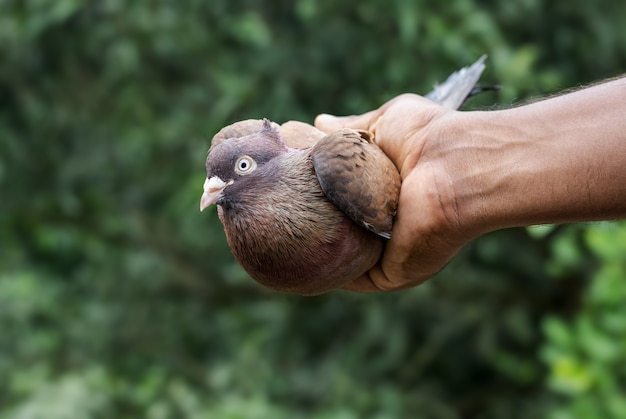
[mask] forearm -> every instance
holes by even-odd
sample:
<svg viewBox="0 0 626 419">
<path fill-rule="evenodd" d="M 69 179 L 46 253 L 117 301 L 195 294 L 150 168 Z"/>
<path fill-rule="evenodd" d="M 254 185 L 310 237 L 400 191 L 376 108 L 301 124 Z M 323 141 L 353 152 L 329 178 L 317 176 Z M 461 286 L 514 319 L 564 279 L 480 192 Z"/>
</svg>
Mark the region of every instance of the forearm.
<svg viewBox="0 0 626 419">
<path fill-rule="evenodd" d="M 556 223 L 610 219 L 626 217 L 626 79 L 622 78 L 573 93 L 505 111 L 455 113 L 464 129 L 464 145 L 453 152 L 464 152 L 465 164 L 449 170 L 460 222 L 476 233 L 502 228 L 545 223 Z"/>
</svg>

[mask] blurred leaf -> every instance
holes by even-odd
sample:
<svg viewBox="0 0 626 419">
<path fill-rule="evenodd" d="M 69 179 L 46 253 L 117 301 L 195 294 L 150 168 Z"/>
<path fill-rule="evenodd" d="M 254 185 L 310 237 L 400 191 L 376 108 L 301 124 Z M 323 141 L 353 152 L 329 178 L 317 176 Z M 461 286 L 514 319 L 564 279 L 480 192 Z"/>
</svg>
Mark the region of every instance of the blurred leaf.
<svg viewBox="0 0 626 419">
<path fill-rule="evenodd" d="M 552 372 L 550 385 L 554 390 L 568 394 L 575 395 L 586 391 L 592 386 L 592 376 L 585 366 L 579 363 L 574 359 L 566 357 L 562 357 L 554 362 Z"/>
</svg>

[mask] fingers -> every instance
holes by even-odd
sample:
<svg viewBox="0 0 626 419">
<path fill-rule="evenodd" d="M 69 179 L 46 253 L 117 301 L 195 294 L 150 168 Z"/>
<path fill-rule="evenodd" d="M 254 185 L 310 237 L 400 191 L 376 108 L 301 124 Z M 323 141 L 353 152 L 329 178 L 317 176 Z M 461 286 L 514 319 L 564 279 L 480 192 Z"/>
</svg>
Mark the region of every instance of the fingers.
<svg viewBox="0 0 626 419">
<path fill-rule="evenodd" d="M 437 106 L 431 101 L 419 95 L 406 93 L 395 97 L 385 103 L 379 108 L 360 115 L 344 116 L 340 117 L 327 114 L 321 114 L 316 117 L 314 124 L 316 128 L 328 133 L 339 129 L 346 128 L 369 130 L 376 121 L 387 109 L 400 103 L 412 103 L 422 107 L 428 107 Z"/>
<path fill-rule="evenodd" d="M 315 122 L 315 127 L 327 133 L 341 129 L 346 128 L 369 130 L 370 127 L 380 114 L 380 110 L 375 110 L 359 115 L 347 116 L 339 117 L 327 114 L 321 114 L 316 117 Z"/>
<path fill-rule="evenodd" d="M 357 292 L 367 293 L 378 292 L 383 291 L 375 285 L 371 280 L 369 274 L 365 274 L 349 283 L 342 286 L 341 289 L 346 290 Z"/>
<path fill-rule="evenodd" d="M 402 282 L 398 282 L 391 279 L 385 273 L 382 268 L 378 265 L 362 276 L 349 283 L 342 286 L 341 289 L 357 292 L 366 293 L 381 292 L 401 290 L 416 286 L 424 282 L 427 278 Z"/>
<path fill-rule="evenodd" d="M 401 290 L 419 285 L 439 272 L 468 240 L 463 236 L 459 236 L 441 211 L 442 205 L 432 178 L 438 175 L 438 171 L 428 175 L 428 170 L 409 175 L 403 182 L 398 210 L 394 223 L 391 239 L 386 244 L 384 254 L 379 264 L 374 267 L 366 274 L 344 288 L 355 291 L 366 292 Z"/>
</svg>

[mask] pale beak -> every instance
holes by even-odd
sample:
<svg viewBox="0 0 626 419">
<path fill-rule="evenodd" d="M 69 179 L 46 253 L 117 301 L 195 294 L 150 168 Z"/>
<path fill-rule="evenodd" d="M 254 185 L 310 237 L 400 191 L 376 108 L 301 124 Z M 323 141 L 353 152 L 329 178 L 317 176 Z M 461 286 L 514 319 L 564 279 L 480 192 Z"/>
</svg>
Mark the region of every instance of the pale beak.
<svg viewBox="0 0 626 419">
<path fill-rule="evenodd" d="M 209 206 L 216 203 L 222 195 L 224 189 L 228 186 L 233 183 L 232 181 L 228 182 L 225 182 L 217 176 L 214 176 L 210 178 L 206 178 L 203 187 L 204 191 L 200 203 L 200 211 L 202 211 Z"/>
</svg>

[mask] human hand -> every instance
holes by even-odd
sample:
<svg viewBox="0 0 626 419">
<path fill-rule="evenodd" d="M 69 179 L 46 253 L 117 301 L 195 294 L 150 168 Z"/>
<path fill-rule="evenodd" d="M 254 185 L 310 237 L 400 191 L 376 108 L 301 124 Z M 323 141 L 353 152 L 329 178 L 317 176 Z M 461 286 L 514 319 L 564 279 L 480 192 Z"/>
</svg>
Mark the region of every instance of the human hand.
<svg viewBox="0 0 626 419">
<path fill-rule="evenodd" d="M 323 131 L 328 132 L 343 128 L 363 129 L 374 133 L 376 143 L 394 163 L 400 172 L 402 179 L 398 211 L 395 219 L 391 238 L 388 242 L 380 262 L 365 275 L 346 285 L 342 288 L 361 292 L 384 291 L 404 289 L 420 284 L 441 270 L 460 248 L 472 238 L 470 234 L 463 231 L 458 214 L 455 195 L 449 181 L 449 171 L 454 169 L 454 165 L 445 158 L 451 141 L 449 128 L 441 130 L 457 112 L 443 107 L 418 95 L 406 94 L 392 99 L 376 110 L 358 116 L 336 117 L 324 114 L 316 117 L 315 126 Z"/>
<path fill-rule="evenodd" d="M 626 182 L 620 181 L 626 177 L 626 127 L 625 110 L 626 78 L 621 77 L 571 93 L 507 110 L 460 112 L 445 108 L 416 95 L 400 95 L 378 109 L 362 115 L 339 118 L 320 114 L 315 125 L 326 132 L 346 127 L 374 132 L 375 141 L 399 169 L 402 179 L 398 210 L 390 239 L 379 264 L 345 288 L 360 291 L 396 290 L 418 285 L 439 271 L 464 244 L 484 233 L 498 229 L 541 224 L 620 219 L 626 217 Z"/>
</svg>

